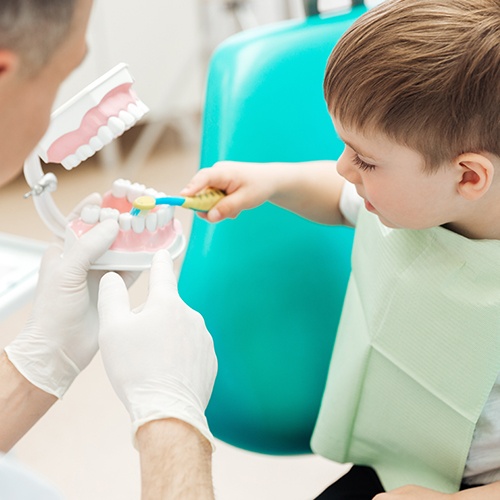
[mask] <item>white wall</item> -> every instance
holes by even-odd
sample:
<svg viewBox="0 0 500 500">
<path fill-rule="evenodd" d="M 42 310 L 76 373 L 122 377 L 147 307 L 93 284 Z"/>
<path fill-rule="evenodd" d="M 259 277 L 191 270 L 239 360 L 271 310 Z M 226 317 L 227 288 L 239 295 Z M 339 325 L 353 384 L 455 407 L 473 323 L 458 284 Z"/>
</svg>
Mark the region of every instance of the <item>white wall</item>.
<svg viewBox="0 0 500 500">
<path fill-rule="evenodd" d="M 135 90 L 151 109 L 150 119 L 161 117 L 169 87 L 180 72 L 188 59 L 201 44 L 196 0 L 176 0 L 172 1 L 150 0 L 95 0 L 88 35 L 89 53 L 82 66 L 63 85 L 55 105 L 61 104 L 79 90 L 119 62 L 125 62 L 129 64 L 131 72 L 136 81 Z M 199 104 L 200 75 L 193 71 L 182 79 L 182 91 L 176 93 L 175 106 L 187 110 Z"/>
<path fill-rule="evenodd" d="M 151 121 L 164 119 L 167 113 L 180 114 L 200 109 L 204 82 L 204 70 L 203 57 L 207 58 L 218 43 L 241 28 L 235 15 L 226 9 L 225 0 L 104 0 L 95 0 L 89 30 L 89 53 L 85 61 L 63 85 L 56 101 L 56 107 L 63 103 L 82 88 L 119 62 L 127 62 L 136 83 L 134 87 L 141 98 L 152 109 L 147 119 Z M 253 0 L 248 3 L 252 9 L 241 13 L 241 18 L 263 24 L 278 21 L 290 15 L 300 15 L 301 0 Z"/>
</svg>

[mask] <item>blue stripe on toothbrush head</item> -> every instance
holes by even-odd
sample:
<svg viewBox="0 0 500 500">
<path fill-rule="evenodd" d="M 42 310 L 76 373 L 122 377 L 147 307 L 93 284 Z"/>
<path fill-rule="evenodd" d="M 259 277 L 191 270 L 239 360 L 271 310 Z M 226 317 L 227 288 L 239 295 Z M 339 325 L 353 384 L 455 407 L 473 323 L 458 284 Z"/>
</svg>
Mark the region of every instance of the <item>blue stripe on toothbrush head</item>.
<svg viewBox="0 0 500 500">
<path fill-rule="evenodd" d="M 181 206 L 185 203 L 185 198 L 183 197 L 169 196 L 165 197 L 162 197 L 156 198 L 156 204 L 165 204 L 173 206 Z"/>
</svg>

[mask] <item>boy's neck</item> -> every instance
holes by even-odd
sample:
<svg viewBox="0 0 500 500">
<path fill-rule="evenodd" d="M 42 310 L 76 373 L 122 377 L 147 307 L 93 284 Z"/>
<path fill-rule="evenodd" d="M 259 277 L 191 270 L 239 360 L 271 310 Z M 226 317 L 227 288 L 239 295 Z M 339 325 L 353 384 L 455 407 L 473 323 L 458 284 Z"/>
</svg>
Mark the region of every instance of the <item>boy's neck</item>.
<svg viewBox="0 0 500 500">
<path fill-rule="evenodd" d="M 500 192 L 497 196 L 490 196 L 488 200 L 483 200 L 483 203 L 478 204 L 467 216 L 459 221 L 449 223 L 444 225 L 444 227 L 465 237 L 471 239 L 477 239 L 500 240 Z"/>
</svg>

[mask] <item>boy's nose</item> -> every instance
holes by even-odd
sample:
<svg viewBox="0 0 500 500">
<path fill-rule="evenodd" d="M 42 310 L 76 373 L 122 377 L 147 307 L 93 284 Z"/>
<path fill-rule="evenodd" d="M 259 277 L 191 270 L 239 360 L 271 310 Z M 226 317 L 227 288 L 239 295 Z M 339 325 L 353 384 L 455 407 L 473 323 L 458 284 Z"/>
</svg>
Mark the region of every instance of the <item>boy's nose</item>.
<svg viewBox="0 0 500 500">
<path fill-rule="evenodd" d="M 353 184 L 360 184 L 360 177 L 359 170 L 351 163 L 347 157 L 345 148 L 344 151 L 337 161 L 337 170 L 340 175 L 349 182 Z"/>
</svg>

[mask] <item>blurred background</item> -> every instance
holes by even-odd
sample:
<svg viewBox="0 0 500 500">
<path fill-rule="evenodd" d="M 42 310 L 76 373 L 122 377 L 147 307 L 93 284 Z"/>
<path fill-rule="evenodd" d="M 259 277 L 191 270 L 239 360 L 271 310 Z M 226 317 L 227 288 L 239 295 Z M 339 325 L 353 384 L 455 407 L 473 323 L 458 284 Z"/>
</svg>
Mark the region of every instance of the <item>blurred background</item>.
<svg viewBox="0 0 500 500">
<path fill-rule="evenodd" d="M 73 171 L 67 173 L 59 164 L 44 167 L 57 173 L 60 188 L 53 196 L 62 213 L 68 213 L 77 201 L 94 191 L 105 192 L 115 178 L 124 177 L 174 195 L 185 185 L 198 168 L 205 76 L 211 53 L 225 39 L 235 33 L 272 23 L 304 17 L 304 2 L 300 0 L 157 0 L 95 0 L 88 38 L 89 52 L 84 62 L 62 86 L 55 108 L 119 62 L 127 62 L 136 81 L 134 89 L 151 111 L 139 124 Z M 70 500 L 137 500 L 140 496 L 138 453 L 132 448 L 128 415 L 112 391 L 98 356 L 78 378 L 68 393 L 13 450 L 13 454 L 22 462 L 46 477 Z M 346 471 L 345 467 L 314 456 L 272 457 L 246 452 L 220 442 L 214 457 L 214 480 L 218 500 L 276 499 L 303 500 L 313 498 Z M 4 214 L 0 228 L 1 247 L 7 249 L 0 272 L 7 274 L 22 250 L 36 261 L 43 247 L 53 237 L 38 216 L 30 199 L 22 203 L 22 195 L 29 189 L 22 176 L 0 190 L 0 208 Z M 4 346 L 21 330 L 28 316 L 31 305 L 25 295 L 13 305 L 7 298 L 12 289 L 0 289 L 0 341 Z M 133 304 L 140 304 L 147 290 L 147 272 L 131 290 Z M 325 0 L 318 5 L 326 12 L 350 8 L 347 0 Z M 176 211 L 188 237 L 193 214 L 185 210 Z M 182 257 L 176 261 L 177 272 L 182 262 Z M 10 208 L 14 202 L 15 214 Z"/>
</svg>

